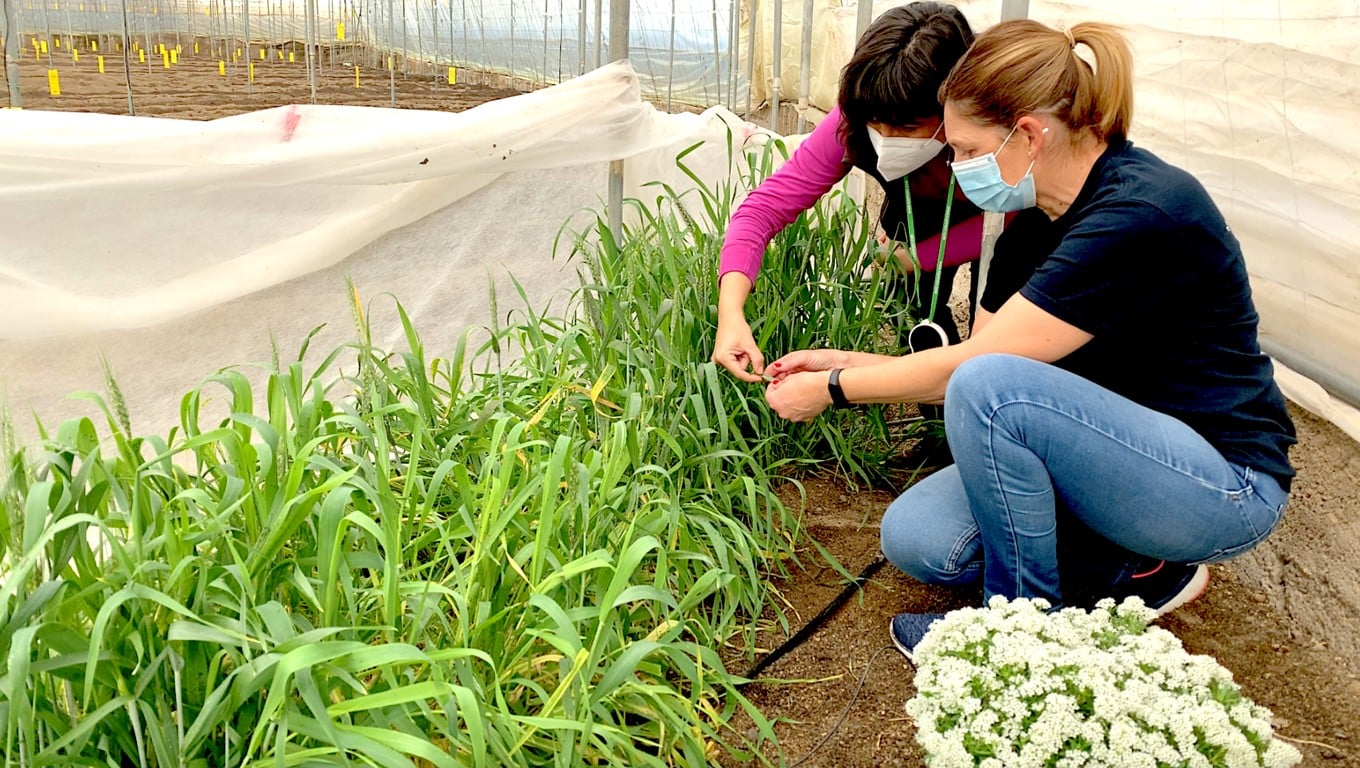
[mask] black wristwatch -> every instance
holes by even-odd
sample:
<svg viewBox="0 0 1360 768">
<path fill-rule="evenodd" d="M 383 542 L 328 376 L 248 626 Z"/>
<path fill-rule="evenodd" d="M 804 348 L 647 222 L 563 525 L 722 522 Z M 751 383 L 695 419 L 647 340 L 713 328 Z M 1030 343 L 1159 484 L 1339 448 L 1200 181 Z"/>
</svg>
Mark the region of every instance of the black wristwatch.
<svg viewBox="0 0 1360 768">
<path fill-rule="evenodd" d="M 842 369 L 840 368 L 835 368 L 830 371 L 827 386 L 832 402 L 833 407 L 840 408 L 850 407 L 850 403 L 846 397 L 840 384 L 839 379 Z"/>
</svg>

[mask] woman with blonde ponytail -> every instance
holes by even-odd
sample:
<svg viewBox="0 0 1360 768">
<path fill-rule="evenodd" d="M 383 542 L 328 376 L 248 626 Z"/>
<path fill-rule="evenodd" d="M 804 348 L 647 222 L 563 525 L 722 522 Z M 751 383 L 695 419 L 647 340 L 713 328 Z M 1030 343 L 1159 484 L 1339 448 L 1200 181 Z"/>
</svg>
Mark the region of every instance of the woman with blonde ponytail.
<svg viewBox="0 0 1360 768">
<path fill-rule="evenodd" d="M 1001 236 L 971 338 L 960 344 L 897 358 L 834 350 L 803 350 L 776 360 L 766 400 L 786 419 L 808 420 L 835 402 L 943 402 L 947 434 L 956 463 L 911 487 L 889 507 L 882 522 L 882 546 L 890 561 L 923 582 L 949 585 L 981 584 L 984 596 L 1043 598 L 1053 607 L 1135 595 L 1162 614 L 1198 596 L 1207 585 L 1207 564 L 1227 559 L 1254 547 L 1274 529 L 1283 513 L 1293 472 L 1287 454 L 1295 432 L 1257 336 L 1258 321 L 1239 244 L 1200 182 L 1127 140 L 1133 115 L 1132 55 L 1121 33 L 1110 25 L 1083 22 L 1063 31 L 1025 20 L 1003 22 L 981 34 L 941 86 L 945 128 L 958 186 L 980 209 L 1019 213 Z M 892 621 L 892 639 L 908 657 L 937 614 L 903 613 Z"/>
</svg>

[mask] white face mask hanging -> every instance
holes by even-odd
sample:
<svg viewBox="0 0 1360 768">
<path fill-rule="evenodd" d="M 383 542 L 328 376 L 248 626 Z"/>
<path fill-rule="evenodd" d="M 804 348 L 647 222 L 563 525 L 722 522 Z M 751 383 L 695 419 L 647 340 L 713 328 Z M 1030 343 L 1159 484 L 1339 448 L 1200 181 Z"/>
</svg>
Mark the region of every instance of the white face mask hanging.
<svg viewBox="0 0 1360 768">
<path fill-rule="evenodd" d="M 885 181 L 893 181 L 901 178 L 916 170 L 938 155 L 944 148 L 944 144 L 937 138 L 942 128 L 942 123 L 932 137 L 927 139 L 904 137 L 884 137 L 872 127 L 867 127 L 870 142 L 877 156 L 877 170 Z"/>
</svg>

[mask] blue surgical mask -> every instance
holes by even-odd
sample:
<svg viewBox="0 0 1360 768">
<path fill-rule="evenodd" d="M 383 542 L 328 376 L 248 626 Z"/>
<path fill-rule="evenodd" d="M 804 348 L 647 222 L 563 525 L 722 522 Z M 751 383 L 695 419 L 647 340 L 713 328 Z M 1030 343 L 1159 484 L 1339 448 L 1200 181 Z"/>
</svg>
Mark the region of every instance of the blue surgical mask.
<svg viewBox="0 0 1360 768">
<path fill-rule="evenodd" d="M 1035 206 L 1037 201 L 1034 180 L 1032 174 L 1033 160 L 1021 179 L 1014 185 L 1007 184 L 1002 177 L 996 156 L 1016 131 L 1014 127 L 996 151 L 963 161 L 954 162 L 951 166 L 960 189 L 968 199 L 984 211 L 999 213 L 1012 212 Z"/>
</svg>

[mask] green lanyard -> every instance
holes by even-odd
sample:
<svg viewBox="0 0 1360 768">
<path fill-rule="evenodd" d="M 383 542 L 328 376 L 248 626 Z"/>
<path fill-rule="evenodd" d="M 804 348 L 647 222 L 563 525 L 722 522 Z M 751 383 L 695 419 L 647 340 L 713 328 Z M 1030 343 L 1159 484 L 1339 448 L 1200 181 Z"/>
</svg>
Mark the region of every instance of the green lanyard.
<svg viewBox="0 0 1360 768">
<path fill-rule="evenodd" d="M 951 172 L 949 182 L 943 223 L 940 235 L 940 244 L 935 271 L 935 275 L 930 312 L 927 317 L 933 321 L 937 307 L 942 274 L 942 269 L 945 257 L 955 185 L 955 178 Z M 919 266 L 920 262 L 917 253 L 912 200 L 908 176 L 903 176 L 908 234 L 909 253 L 914 262 Z"/>
</svg>

